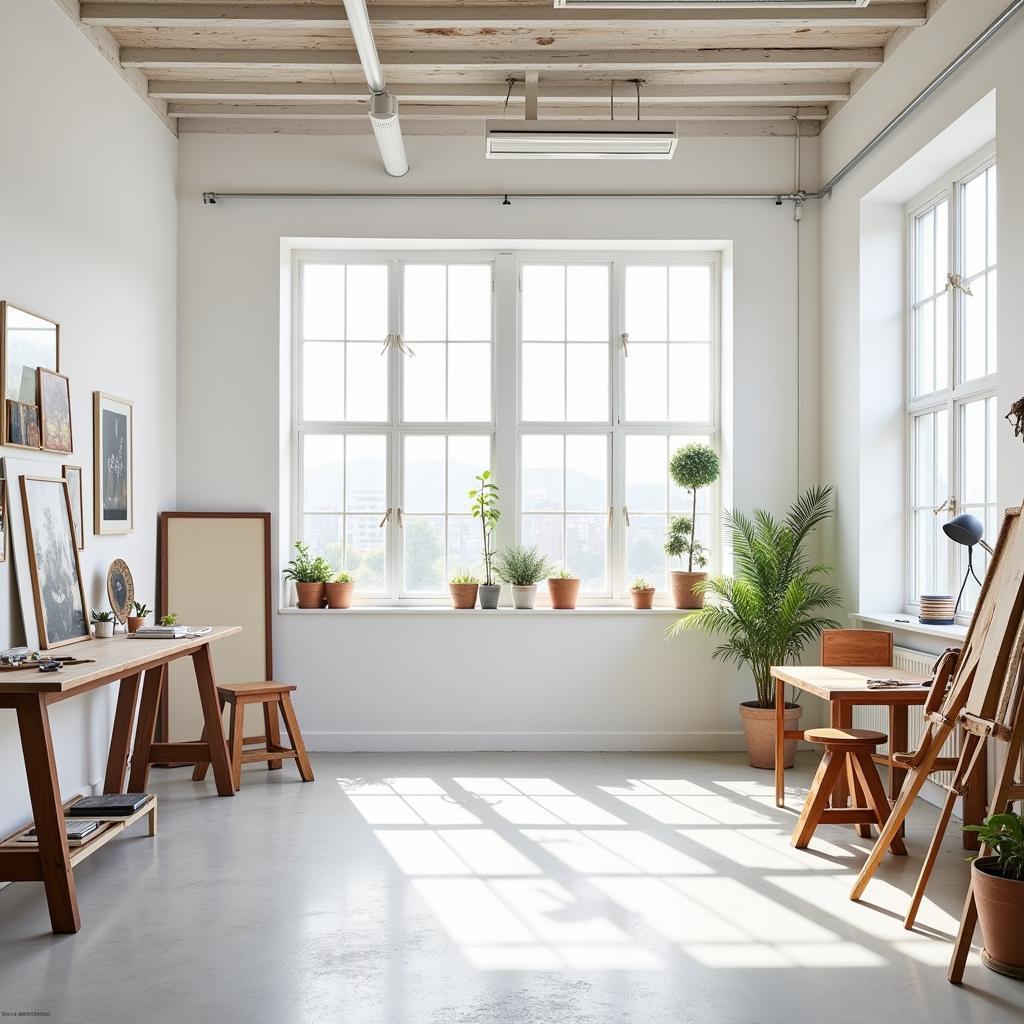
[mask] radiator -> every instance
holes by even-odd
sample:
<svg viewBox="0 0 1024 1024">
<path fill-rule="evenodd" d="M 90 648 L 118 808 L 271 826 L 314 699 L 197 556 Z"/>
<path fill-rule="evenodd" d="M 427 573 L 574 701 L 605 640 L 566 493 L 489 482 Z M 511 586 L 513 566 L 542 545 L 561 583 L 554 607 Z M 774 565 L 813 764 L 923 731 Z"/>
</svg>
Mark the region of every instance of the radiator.
<svg viewBox="0 0 1024 1024">
<path fill-rule="evenodd" d="M 893 650 L 894 666 L 907 671 L 924 675 L 930 675 L 937 656 L 896 646 Z M 854 726 L 888 733 L 888 709 L 882 706 L 872 707 L 855 707 L 854 712 Z M 908 750 L 912 751 L 917 749 L 924 731 L 922 708 L 912 706 L 909 710 Z M 948 739 L 940 754 L 944 757 L 959 757 L 961 732 L 958 728 Z M 934 772 L 929 779 L 941 785 L 952 783 L 953 771 Z M 888 743 L 879 750 L 888 752 Z"/>
</svg>

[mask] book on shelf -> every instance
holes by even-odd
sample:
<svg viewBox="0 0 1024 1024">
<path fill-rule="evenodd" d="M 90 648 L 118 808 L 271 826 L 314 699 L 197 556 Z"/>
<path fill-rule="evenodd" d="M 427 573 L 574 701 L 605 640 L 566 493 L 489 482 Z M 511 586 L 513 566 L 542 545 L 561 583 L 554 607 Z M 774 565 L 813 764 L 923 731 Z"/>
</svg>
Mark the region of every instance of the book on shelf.
<svg viewBox="0 0 1024 1024">
<path fill-rule="evenodd" d="M 175 639 L 188 638 L 206 635 L 213 631 L 211 626 L 196 626 L 180 625 L 168 626 L 154 625 L 152 626 L 144 626 L 128 636 L 139 639 Z"/>
<path fill-rule="evenodd" d="M 87 817 L 91 815 L 114 816 L 128 816 L 141 808 L 150 798 L 150 794 L 144 793 L 122 793 L 118 794 L 99 794 L 82 798 L 68 808 L 67 814 L 73 817 Z"/>
<path fill-rule="evenodd" d="M 85 840 L 99 829 L 101 822 L 93 819 L 77 819 L 65 818 L 65 826 L 68 844 L 73 846 L 82 844 Z M 18 838 L 18 842 L 36 843 L 38 838 L 36 828 L 32 827 Z"/>
</svg>

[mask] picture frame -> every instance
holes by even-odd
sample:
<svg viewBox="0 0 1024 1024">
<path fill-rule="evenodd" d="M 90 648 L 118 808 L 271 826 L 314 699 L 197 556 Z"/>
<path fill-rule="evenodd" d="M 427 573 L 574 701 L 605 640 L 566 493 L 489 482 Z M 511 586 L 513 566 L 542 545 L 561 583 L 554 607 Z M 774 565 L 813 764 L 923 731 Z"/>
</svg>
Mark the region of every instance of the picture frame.
<svg viewBox="0 0 1024 1024">
<path fill-rule="evenodd" d="M 133 576 L 129 567 L 123 559 L 119 558 L 113 561 L 108 569 L 106 580 L 106 589 L 110 607 L 119 624 L 124 625 L 132 610 L 135 597 Z"/>
<path fill-rule="evenodd" d="M 39 411 L 38 406 L 7 399 L 4 421 L 5 442 L 8 446 L 38 450 L 40 446 Z"/>
<path fill-rule="evenodd" d="M 26 539 L 40 649 L 51 649 L 91 639 L 90 614 L 73 527 L 71 504 L 67 483 L 64 479 L 23 475 L 20 479 Z"/>
<path fill-rule="evenodd" d="M 73 439 L 69 377 L 38 366 L 37 371 L 39 403 L 40 449 L 47 451 L 69 454 L 73 451 Z"/>
<path fill-rule="evenodd" d="M 79 551 L 85 549 L 84 502 L 82 470 L 81 466 L 65 464 L 62 468 L 63 477 L 67 482 L 71 499 L 73 524 L 75 528 Z"/>
<path fill-rule="evenodd" d="M 0 428 L 0 443 L 22 447 L 34 447 L 11 441 L 8 401 L 30 406 L 38 405 L 38 389 L 37 370 L 41 367 L 56 373 L 60 371 L 60 327 L 57 322 L 4 300 L 0 300 L 0 404 L 4 410 Z"/>
<path fill-rule="evenodd" d="M 133 531 L 133 405 L 131 401 L 101 392 L 94 392 L 94 533 L 98 535 L 126 534 Z"/>
</svg>

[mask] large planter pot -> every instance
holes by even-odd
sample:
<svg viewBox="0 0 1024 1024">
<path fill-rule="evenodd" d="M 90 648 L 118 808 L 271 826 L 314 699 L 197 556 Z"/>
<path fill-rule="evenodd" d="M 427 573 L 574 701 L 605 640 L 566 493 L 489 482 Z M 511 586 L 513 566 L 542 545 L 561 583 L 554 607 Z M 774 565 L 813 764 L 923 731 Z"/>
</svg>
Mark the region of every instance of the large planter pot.
<svg viewBox="0 0 1024 1024">
<path fill-rule="evenodd" d="M 675 609 L 683 610 L 698 609 L 704 606 L 704 593 L 694 591 L 695 585 L 707 579 L 707 573 L 699 572 L 672 571 L 671 576 L 672 591 Z"/>
<path fill-rule="evenodd" d="M 474 583 L 450 583 L 449 587 L 453 609 L 471 609 L 475 608 L 479 584 Z"/>
<path fill-rule="evenodd" d="M 575 608 L 580 586 L 580 578 L 548 578 L 548 583 L 551 606 L 554 609 L 570 610 Z"/>
<path fill-rule="evenodd" d="M 145 617 L 141 616 L 127 616 L 127 630 L 130 635 L 138 631 L 145 624 Z"/>
<path fill-rule="evenodd" d="M 479 600 L 481 609 L 496 609 L 499 603 L 501 588 L 501 584 L 482 584 L 479 588 Z"/>
<path fill-rule="evenodd" d="M 351 606 L 354 587 L 354 582 L 333 582 L 325 584 L 325 595 L 328 608 L 337 609 L 347 609 Z"/>
<path fill-rule="evenodd" d="M 300 609 L 315 609 L 323 607 L 325 600 L 325 583 L 312 583 L 296 582 L 295 586 L 297 597 L 297 604 Z"/>
<path fill-rule="evenodd" d="M 1020 925 L 1024 917 L 1024 882 L 1004 877 L 999 871 L 995 856 L 976 859 L 972 865 L 972 884 L 984 946 L 982 954 L 983 962 L 992 970 L 1018 978 L 1024 977 L 1024 928 Z"/>
<path fill-rule="evenodd" d="M 756 702 L 743 702 L 738 706 L 745 733 L 749 762 L 752 767 L 771 770 L 775 768 L 775 708 L 760 708 Z M 803 709 L 800 705 L 787 704 L 784 713 L 785 730 L 797 730 Z M 784 752 L 784 768 L 791 768 L 794 764 L 797 740 L 791 739 L 785 741 Z"/>
<path fill-rule="evenodd" d="M 529 586 L 517 586 L 513 585 L 512 590 L 513 606 L 517 609 L 530 609 L 534 608 L 537 587 L 535 585 Z"/>
<path fill-rule="evenodd" d="M 652 587 L 644 590 L 640 590 L 632 589 L 630 592 L 634 609 L 651 609 L 653 605 L 656 589 Z"/>
</svg>

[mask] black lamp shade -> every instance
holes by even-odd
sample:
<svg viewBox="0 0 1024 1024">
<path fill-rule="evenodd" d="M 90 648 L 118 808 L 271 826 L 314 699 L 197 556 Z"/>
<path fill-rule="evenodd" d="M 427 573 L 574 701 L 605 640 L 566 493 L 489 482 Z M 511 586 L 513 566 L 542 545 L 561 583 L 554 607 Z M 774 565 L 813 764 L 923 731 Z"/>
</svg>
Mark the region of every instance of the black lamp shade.
<svg viewBox="0 0 1024 1024">
<path fill-rule="evenodd" d="M 954 542 L 965 546 L 972 547 L 980 542 L 984 533 L 984 527 L 981 521 L 974 515 L 967 513 L 963 513 L 951 519 L 942 526 L 944 532 Z"/>
</svg>

